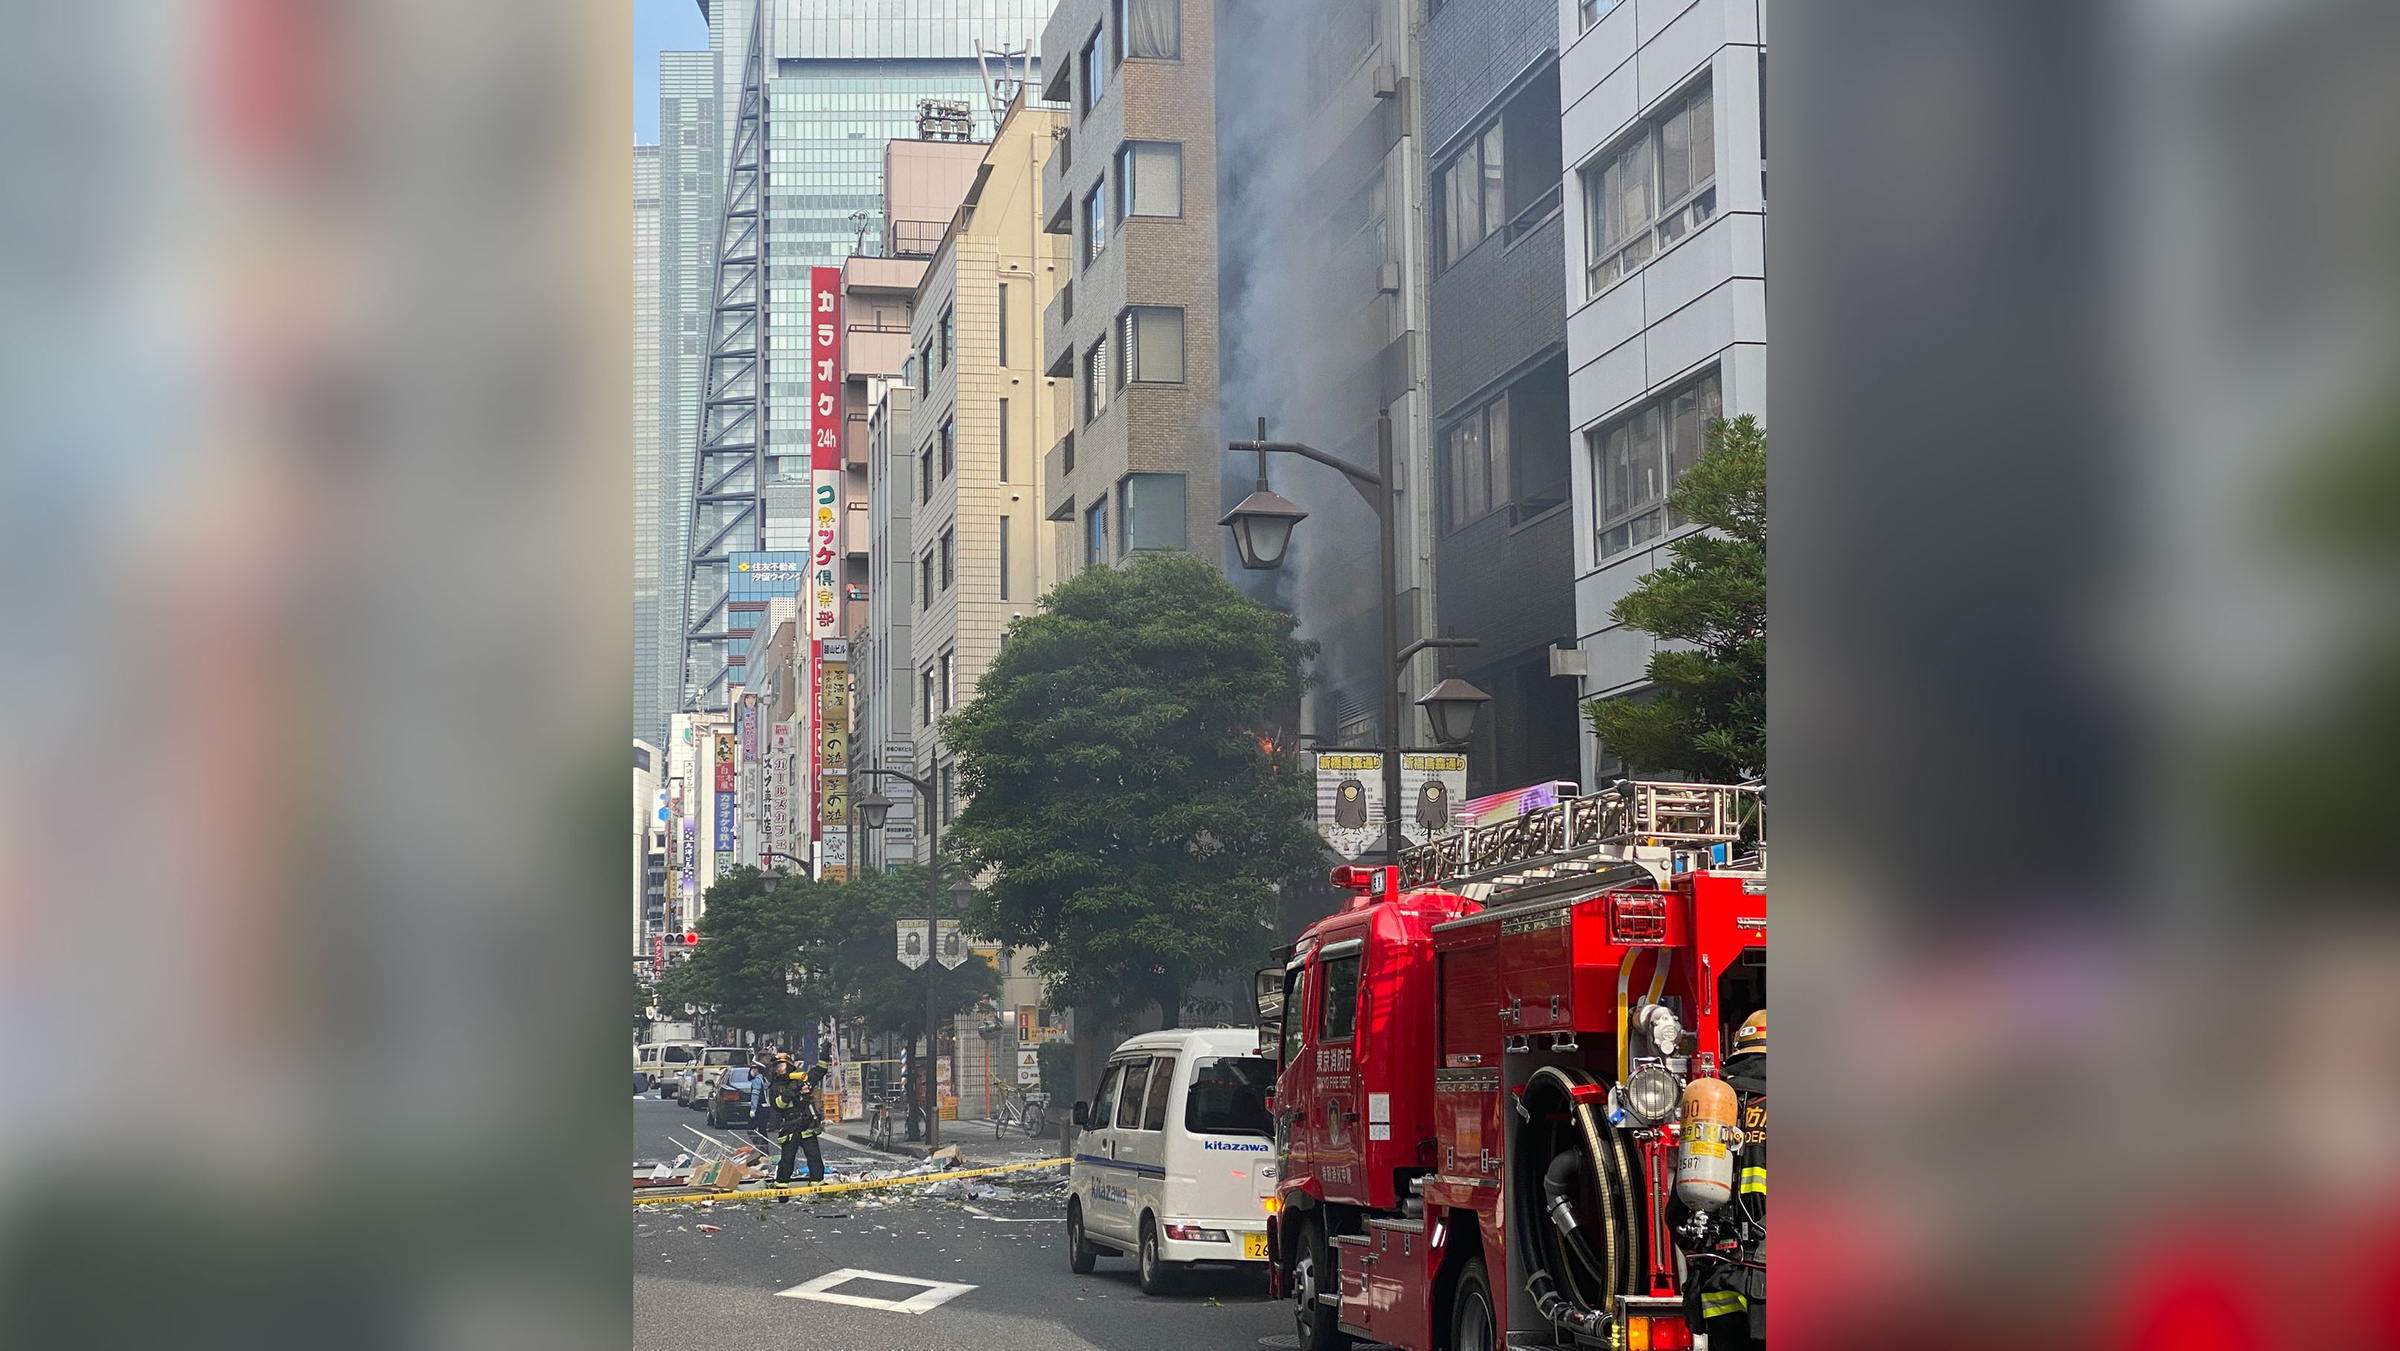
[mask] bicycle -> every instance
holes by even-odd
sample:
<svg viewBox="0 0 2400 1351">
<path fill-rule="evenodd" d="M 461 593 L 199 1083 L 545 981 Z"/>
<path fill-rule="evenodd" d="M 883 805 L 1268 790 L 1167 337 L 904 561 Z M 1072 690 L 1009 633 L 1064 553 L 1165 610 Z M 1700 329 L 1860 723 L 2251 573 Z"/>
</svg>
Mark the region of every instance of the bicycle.
<svg viewBox="0 0 2400 1351">
<path fill-rule="evenodd" d="M 1047 1132 L 1046 1109 L 1049 1095 L 1043 1092 L 1003 1087 L 1001 1099 L 992 1116 L 996 1139 L 1003 1138 L 1011 1128 L 1020 1130 L 1029 1137 L 1039 1137 Z"/>
<path fill-rule="evenodd" d="M 869 1106 L 867 1114 L 868 1133 L 871 1144 L 880 1149 L 888 1149 L 892 1146 L 894 1134 L 894 1110 L 899 1094 L 887 1092 L 874 1100 Z"/>
</svg>

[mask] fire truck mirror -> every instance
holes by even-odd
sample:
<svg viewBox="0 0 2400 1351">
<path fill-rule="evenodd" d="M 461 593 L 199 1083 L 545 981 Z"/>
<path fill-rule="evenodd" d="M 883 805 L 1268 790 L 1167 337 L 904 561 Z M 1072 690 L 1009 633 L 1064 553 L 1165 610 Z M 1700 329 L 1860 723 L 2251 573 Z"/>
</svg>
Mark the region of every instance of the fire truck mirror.
<svg viewBox="0 0 2400 1351">
<path fill-rule="evenodd" d="M 1072 1108 L 1072 1122 L 1079 1129 L 1088 1127 L 1089 1105 L 1087 1101 L 1076 1101 Z"/>
<path fill-rule="evenodd" d="M 1284 1000 L 1284 971 L 1279 966 L 1259 969 L 1254 975 L 1254 1002 L 1258 1018 L 1261 1023 L 1278 1022 L 1282 1016 Z"/>
</svg>

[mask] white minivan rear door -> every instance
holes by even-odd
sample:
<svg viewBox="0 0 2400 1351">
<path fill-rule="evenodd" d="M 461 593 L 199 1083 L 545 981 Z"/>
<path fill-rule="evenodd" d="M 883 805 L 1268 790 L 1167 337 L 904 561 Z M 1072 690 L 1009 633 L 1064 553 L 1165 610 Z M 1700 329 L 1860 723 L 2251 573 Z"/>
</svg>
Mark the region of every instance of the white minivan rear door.
<svg viewBox="0 0 2400 1351">
<path fill-rule="evenodd" d="M 1181 1104 L 1180 1135 L 1175 1172 L 1190 1175 L 1173 1179 L 1173 1190 L 1189 1193 L 1187 1217 L 1196 1221 L 1222 1220 L 1256 1228 L 1264 1225 L 1262 1199 L 1272 1194 L 1272 1119 L 1265 1102 L 1274 1085 L 1274 1062 L 1258 1055 L 1202 1054 L 1196 1054 Z"/>
</svg>

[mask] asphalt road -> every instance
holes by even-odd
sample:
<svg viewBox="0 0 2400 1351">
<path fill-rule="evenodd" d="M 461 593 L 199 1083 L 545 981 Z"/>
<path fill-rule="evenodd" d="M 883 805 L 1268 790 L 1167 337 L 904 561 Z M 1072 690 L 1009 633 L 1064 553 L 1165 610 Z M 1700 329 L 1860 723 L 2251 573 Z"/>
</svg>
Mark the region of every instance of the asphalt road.
<svg viewBox="0 0 2400 1351">
<path fill-rule="evenodd" d="M 927 1196 L 923 1187 L 767 1202 L 649 1205 L 634 1207 L 634 1346 L 649 1351 L 760 1351 L 823 1346 L 887 1351 L 1254 1351 L 1262 1338 L 1291 1331 L 1287 1305 L 1265 1299 L 1263 1277 L 1237 1271 L 1188 1274 L 1179 1293 L 1154 1299 L 1140 1294 L 1129 1259 L 1103 1257 L 1093 1276 L 1071 1275 L 1063 1245 L 1063 1170 L 987 1182 L 942 1184 L 937 1190 L 976 1192 L 971 1197 Z M 701 1122 L 698 1115 L 668 1103 L 635 1102 L 635 1159 L 671 1158 L 678 1128 Z M 930 1306 L 913 1313 L 778 1294 L 846 1269 L 902 1280 L 848 1279 L 821 1293 Z M 825 1159 L 836 1178 L 901 1161 L 829 1139 Z"/>
</svg>

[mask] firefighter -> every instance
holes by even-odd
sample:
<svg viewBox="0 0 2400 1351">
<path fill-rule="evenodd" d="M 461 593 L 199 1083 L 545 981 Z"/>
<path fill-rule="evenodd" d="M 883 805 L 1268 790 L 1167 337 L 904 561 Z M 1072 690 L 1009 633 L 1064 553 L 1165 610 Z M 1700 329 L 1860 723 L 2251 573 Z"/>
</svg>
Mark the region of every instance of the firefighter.
<svg viewBox="0 0 2400 1351">
<path fill-rule="evenodd" d="M 803 1070 L 786 1054 L 779 1054 L 770 1090 L 770 1100 L 777 1113 L 781 1153 L 776 1179 L 777 1184 L 792 1181 L 797 1152 L 805 1151 L 809 1166 L 808 1181 L 823 1181 L 824 1169 L 818 1138 L 822 1130 L 822 1115 L 818 1092 L 827 1068 L 823 1052 L 815 1074 Z"/>
<path fill-rule="evenodd" d="M 1766 1079 L 1766 1011 L 1762 1008 L 1743 1020 L 1726 1063 L 1724 1079 L 1736 1092 L 1740 1126 L 1744 1134 L 1733 1204 L 1724 1212 L 1734 1232 L 1720 1250 L 1725 1258 L 1698 1286 L 1700 1310 L 1712 1351 L 1765 1345 Z"/>
</svg>

